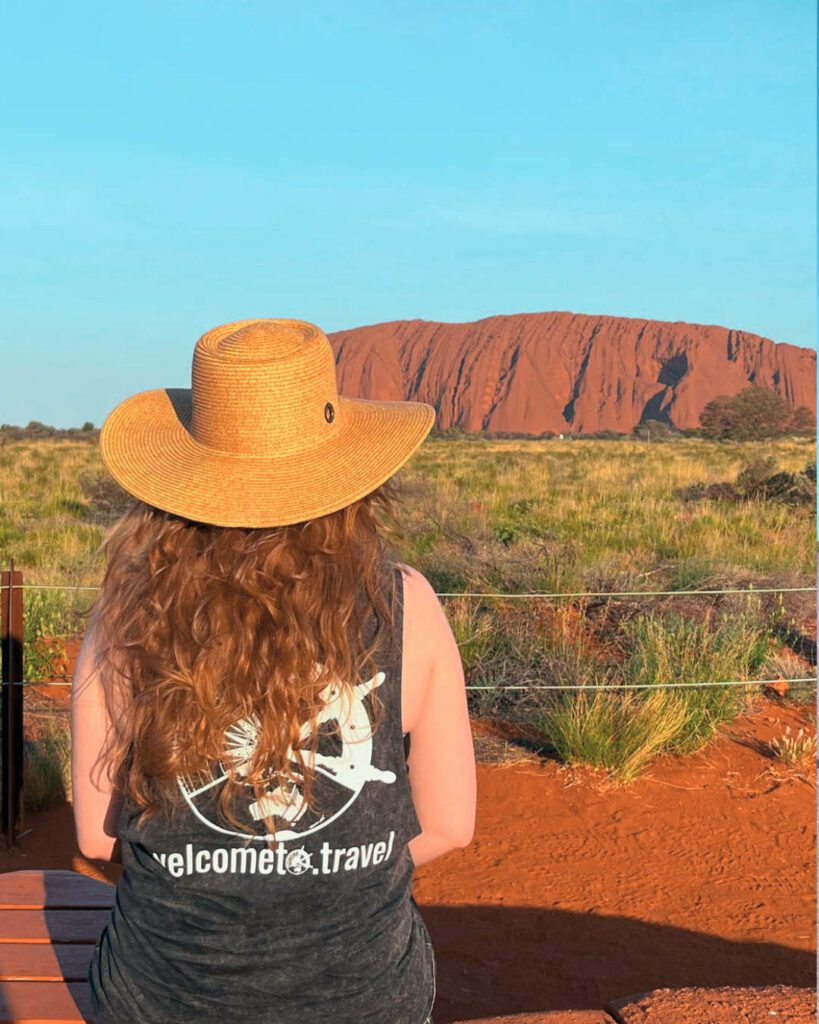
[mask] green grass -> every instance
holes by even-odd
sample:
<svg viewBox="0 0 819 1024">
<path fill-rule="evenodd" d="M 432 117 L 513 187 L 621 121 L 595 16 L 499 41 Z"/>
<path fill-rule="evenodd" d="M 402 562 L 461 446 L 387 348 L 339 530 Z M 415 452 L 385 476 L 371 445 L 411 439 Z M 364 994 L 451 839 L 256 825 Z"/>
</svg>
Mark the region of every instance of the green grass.
<svg viewBox="0 0 819 1024">
<path fill-rule="evenodd" d="M 554 678 L 559 686 L 569 681 L 586 689 L 547 692 L 530 700 L 535 708 L 532 719 L 564 761 L 607 768 L 621 781 L 631 781 L 659 753 L 687 754 L 702 748 L 726 722 L 748 706 L 754 690 L 743 686 L 720 687 L 679 685 L 757 678 L 768 661 L 770 635 L 753 616 L 722 617 L 704 623 L 689 620 L 673 612 L 663 617 L 652 614 L 626 621 L 619 637 L 627 656 L 619 666 L 614 660 L 596 660 L 581 656 L 572 647 L 565 650 L 555 666 Z M 602 684 L 618 689 L 600 689 Z"/>
</svg>

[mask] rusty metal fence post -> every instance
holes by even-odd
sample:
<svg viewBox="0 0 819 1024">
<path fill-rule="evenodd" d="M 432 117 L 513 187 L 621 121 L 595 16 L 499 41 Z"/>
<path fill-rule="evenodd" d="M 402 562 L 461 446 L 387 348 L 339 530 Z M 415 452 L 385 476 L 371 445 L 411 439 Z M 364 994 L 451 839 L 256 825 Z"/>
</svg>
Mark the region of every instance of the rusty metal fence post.
<svg viewBox="0 0 819 1024">
<path fill-rule="evenodd" d="M 2 783 L 2 798 L 0 802 L 0 823 L 9 848 L 15 843 L 20 825 L 23 772 L 23 608 L 22 571 L 14 569 L 13 558 L 9 570 L 0 573 L 0 604 L 2 608 L 2 670 L 0 674 L 0 709 L 2 720 L 0 732 Z"/>
</svg>

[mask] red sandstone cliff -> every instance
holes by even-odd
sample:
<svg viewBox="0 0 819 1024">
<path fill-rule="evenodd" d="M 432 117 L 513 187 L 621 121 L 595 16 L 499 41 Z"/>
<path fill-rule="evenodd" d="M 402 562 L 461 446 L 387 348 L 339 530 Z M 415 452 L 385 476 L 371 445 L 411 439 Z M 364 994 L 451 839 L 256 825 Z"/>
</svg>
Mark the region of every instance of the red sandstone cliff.
<svg viewBox="0 0 819 1024">
<path fill-rule="evenodd" d="M 473 323 L 439 323 L 420 320 L 386 322 L 329 335 L 336 357 L 340 392 L 351 396 L 389 400 L 412 399 L 428 402 L 437 409 L 437 428 L 457 426 L 469 431 L 485 430 L 539 433 L 546 431 L 631 431 L 642 419 L 662 419 L 680 428 L 697 426 L 700 410 L 717 395 L 734 394 L 753 383 L 772 388 L 795 406 L 806 405 L 816 412 L 816 352 L 724 327 L 555 312 L 490 317 Z"/>
</svg>

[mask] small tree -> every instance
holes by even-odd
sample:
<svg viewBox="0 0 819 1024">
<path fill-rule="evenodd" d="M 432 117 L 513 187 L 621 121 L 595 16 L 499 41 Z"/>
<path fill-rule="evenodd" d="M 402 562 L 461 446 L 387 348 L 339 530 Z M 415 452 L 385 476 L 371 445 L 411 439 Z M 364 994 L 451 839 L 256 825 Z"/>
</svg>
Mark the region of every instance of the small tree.
<svg viewBox="0 0 819 1024">
<path fill-rule="evenodd" d="M 642 440 L 655 441 L 667 440 L 673 433 L 673 429 L 667 422 L 654 419 L 646 419 L 641 422 L 635 427 L 633 432 L 635 436 Z"/>
<path fill-rule="evenodd" d="M 746 440 L 777 437 L 785 433 L 794 415 L 793 407 L 778 394 L 770 389 L 756 385 L 752 385 L 733 396 L 719 396 L 707 404 L 700 414 L 700 423 L 706 436 L 723 439 Z"/>
<path fill-rule="evenodd" d="M 705 436 L 716 439 L 720 439 L 732 436 L 732 432 L 735 426 L 731 396 L 725 395 L 720 395 L 708 403 L 700 413 L 699 422 Z"/>
</svg>

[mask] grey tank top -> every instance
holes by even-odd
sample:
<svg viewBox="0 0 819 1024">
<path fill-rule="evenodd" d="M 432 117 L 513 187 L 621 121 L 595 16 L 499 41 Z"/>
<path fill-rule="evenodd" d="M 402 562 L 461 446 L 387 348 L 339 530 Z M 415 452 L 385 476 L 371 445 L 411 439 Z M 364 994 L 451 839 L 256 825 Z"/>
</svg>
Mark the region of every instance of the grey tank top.
<svg viewBox="0 0 819 1024">
<path fill-rule="evenodd" d="M 425 1024 L 435 997 L 435 956 L 430 938 L 412 895 L 413 864 L 407 843 L 422 831 L 411 797 L 406 763 L 407 739 L 401 727 L 401 647 L 403 612 L 403 577 L 395 566 L 395 643 L 379 645 L 374 679 L 361 682 L 349 706 L 327 710 L 346 723 L 341 737 L 320 734 L 315 784 L 320 816 L 278 787 L 266 795 L 280 841 L 274 850 L 263 840 L 267 829 L 250 787 L 247 800 L 234 809 L 244 826 L 234 831 L 216 811 L 215 800 L 223 780 L 219 765 L 210 776 L 179 779 L 184 807 L 180 817 L 158 814 L 138 828 L 138 809 L 126 800 L 119 821 L 123 868 L 109 920 L 94 949 L 88 974 L 96 1024 L 239 1024 Z M 252 742 L 252 721 L 241 721 L 226 737 L 237 744 Z M 385 704 L 383 720 L 372 734 L 371 686 Z"/>
</svg>

